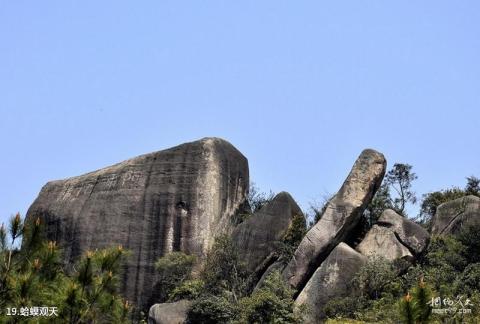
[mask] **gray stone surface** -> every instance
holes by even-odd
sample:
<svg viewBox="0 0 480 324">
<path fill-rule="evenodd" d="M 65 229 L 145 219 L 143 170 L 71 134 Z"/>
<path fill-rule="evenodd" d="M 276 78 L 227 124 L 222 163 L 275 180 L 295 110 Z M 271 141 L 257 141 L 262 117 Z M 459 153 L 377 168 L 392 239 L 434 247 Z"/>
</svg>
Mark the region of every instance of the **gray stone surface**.
<svg viewBox="0 0 480 324">
<path fill-rule="evenodd" d="M 148 316 L 148 324 L 182 324 L 185 322 L 187 313 L 192 303 L 193 302 L 185 300 L 181 300 L 173 303 L 169 303 L 155 304 L 150 308 Z"/>
<path fill-rule="evenodd" d="M 320 220 L 309 230 L 297 249 L 293 257 L 283 272 L 284 276 L 295 289 L 302 289 L 310 277 L 320 264 L 328 255 L 335 246 L 346 239 L 350 232 L 358 223 L 366 207 L 379 187 L 385 174 L 386 160 L 382 154 L 368 148 L 362 152 L 356 161 L 351 171 L 338 193 L 327 203 L 327 207 Z"/>
<path fill-rule="evenodd" d="M 205 138 L 198 141 L 184 144 L 165 150 L 140 156 L 100 170 L 71 178 L 47 183 L 27 213 L 27 218 L 40 216 L 46 225 L 48 239 L 58 241 L 63 248 L 65 261 L 71 264 L 86 250 L 121 245 L 133 252 L 125 267 L 120 290 L 131 302 L 144 309 L 152 304 L 156 272 L 153 267 L 156 259 L 172 251 L 182 251 L 195 254 L 202 258 L 212 244 L 215 236 L 221 233 L 229 233 L 234 229 L 230 218 L 244 203 L 249 184 L 248 161 L 236 148 L 226 141 L 216 138 Z"/>
<path fill-rule="evenodd" d="M 480 223 L 480 198 L 472 195 L 446 202 L 437 207 L 437 211 L 432 220 L 432 234 L 441 234 L 445 235 L 450 234 L 457 234 L 461 228 L 467 225 Z"/>
<path fill-rule="evenodd" d="M 309 311 L 306 313 L 305 323 L 311 324 L 316 323 L 321 323 L 325 316 L 323 309 L 326 304 L 331 300 L 338 297 L 344 297 L 350 295 L 351 293 L 349 284 L 360 268 L 367 262 L 367 258 L 354 250 L 345 243 L 340 243 L 329 255 L 315 272 L 298 296 L 295 301 L 296 308 L 302 305 L 306 305 Z"/>
<path fill-rule="evenodd" d="M 412 221 L 398 214 L 394 211 L 390 209 L 386 209 L 382 214 L 377 223 L 377 225 L 387 228 L 394 232 L 399 242 L 406 246 L 415 256 L 423 252 L 427 246 L 430 236 L 426 229 Z"/>
<path fill-rule="evenodd" d="M 281 192 L 274 197 L 273 200 L 268 203 L 242 223 L 237 226 L 233 232 L 232 239 L 238 248 L 240 258 L 246 265 L 249 272 L 254 271 L 265 259 L 268 256 L 278 248 L 280 242 L 283 238 L 292 222 L 293 218 L 298 215 L 304 216 L 301 210 L 291 195 L 285 192 Z"/>
<path fill-rule="evenodd" d="M 392 230 L 388 228 L 376 225 L 374 225 L 368 232 L 363 240 L 356 248 L 357 251 L 366 256 L 379 256 L 391 261 L 402 258 L 408 260 L 413 260 L 413 255 L 397 238 Z"/>
</svg>

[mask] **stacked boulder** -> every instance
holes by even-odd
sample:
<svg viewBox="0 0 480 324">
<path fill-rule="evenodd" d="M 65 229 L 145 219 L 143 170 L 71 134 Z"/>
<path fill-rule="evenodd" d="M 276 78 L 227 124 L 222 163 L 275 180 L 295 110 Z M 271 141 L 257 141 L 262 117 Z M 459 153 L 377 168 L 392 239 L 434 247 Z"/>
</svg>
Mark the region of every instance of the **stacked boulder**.
<svg viewBox="0 0 480 324">
<path fill-rule="evenodd" d="M 391 261 L 398 259 L 404 259 L 412 261 L 426 249 L 429 239 L 429 234 L 424 228 L 412 221 L 398 214 L 394 210 L 387 209 L 382 214 L 378 221 L 369 231 L 361 242 L 356 248 L 360 253 L 368 256 L 373 255 L 379 256 Z"/>
<path fill-rule="evenodd" d="M 386 166 L 386 160 L 382 154 L 368 148 L 362 152 L 356 161 L 351 171 L 338 193 L 328 202 L 324 212 L 320 219 L 307 233 L 297 249 L 292 259 L 283 272 L 285 277 L 292 287 L 298 290 L 303 288 L 313 273 L 328 256 L 331 251 L 341 242 L 345 240 L 358 223 L 365 209 L 382 182 Z"/>
<path fill-rule="evenodd" d="M 385 210 L 377 222 L 366 234 L 357 246 L 346 244 L 358 238 L 355 234 L 364 211 L 380 186 L 385 173 L 386 161 L 382 154 L 372 149 L 364 150 L 357 159 L 339 191 L 327 204 L 318 222 L 308 231 L 291 257 L 279 258 L 278 252 L 296 217 L 304 217 L 300 208 L 289 193 L 282 192 L 260 209 L 238 224 L 239 215 L 248 209 L 247 199 L 249 179 L 248 160 L 231 144 L 219 138 L 207 138 L 165 150 L 140 156 L 106 168 L 77 177 L 47 183 L 27 213 L 27 218 L 40 217 L 46 225 L 47 239 L 59 242 L 64 250 L 64 262 L 71 265 L 84 251 L 116 245 L 121 245 L 132 251 L 133 257 L 126 262 L 120 292 L 140 309 L 150 308 L 149 323 L 184 323 L 191 302 L 185 301 L 152 305 L 156 298 L 154 261 L 174 250 L 197 255 L 200 265 L 211 247 L 216 236 L 220 234 L 230 235 L 251 275 L 253 287 L 258 287 L 268 274 L 278 269 L 295 292 L 295 306 L 307 305 L 310 310 L 306 317 L 306 323 L 321 323 L 325 318 L 324 307 L 329 300 L 349 295 L 349 282 L 373 254 L 391 261 L 401 259 L 413 261 L 426 250 L 430 234 L 419 225 L 390 210 Z M 455 234 L 463 227 L 480 222 L 480 197 L 467 196 L 440 205 L 433 219 L 432 234 Z"/>
<path fill-rule="evenodd" d="M 346 285 L 365 262 L 367 258 L 343 243 L 358 224 L 366 208 L 382 182 L 386 168 L 386 160 L 382 154 L 368 148 L 360 154 L 347 178 L 338 192 L 328 203 L 320 219 L 307 233 L 295 252 L 291 260 L 283 272 L 284 277 L 297 292 L 296 304 L 298 308 L 305 304 L 310 308 L 307 323 L 320 323 L 324 318 L 323 307 L 332 296 L 339 297 L 349 295 Z"/>
</svg>

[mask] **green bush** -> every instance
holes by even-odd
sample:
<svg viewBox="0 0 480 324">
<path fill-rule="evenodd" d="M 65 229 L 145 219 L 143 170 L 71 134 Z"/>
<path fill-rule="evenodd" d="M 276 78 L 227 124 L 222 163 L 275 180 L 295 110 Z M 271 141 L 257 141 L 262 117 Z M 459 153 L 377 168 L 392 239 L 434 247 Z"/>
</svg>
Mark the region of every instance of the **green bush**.
<svg viewBox="0 0 480 324">
<path fill-rule="evenodd" d="M 218 295 L 226 291 L 232 294 L 236 300 L 237 298 L 243 294 L 247 275 L 245 270 L 245 266 L 240 262 L 238 251 L 231 238 L 225 235 L 222 235 L 216 238 L 212 248 L 207 254 L 205 264 L 200 276 L 204 282 L 206 291 L 211 294 Z"/>
<path fill-rule="evenodd" d="M 155 263 L 155 267 L 159 274 L 159 279 L 158 283 L 160 288 L 159 294 L 160 302 L 166 301 L 173 290 L 185 280 L 189 278 L 194 264 L 196 260 L 196 257 L 192 255 L 188 255 L 182 252 L 172 252 L 162 257 Z"/>
<path fill-rule="evenodd" d="M 285 262 L 288 262 L 293 255 L 296 249 L 305 235 L 307 231 L 306 226 L 306 218 L 302 215 L 295 215 L 280 244 L 279 251 L 280 259 Z"/>
<path fill-rule="evenodd" d="M 376 256 L 371 256 L 368 261 L 357 273 L 352 281 L 353 287 L 355 289 L 360 293 L 360 296 L 364 296 L 373 300 L 378 299 L 384 296 L 384 294 L 398 294 L 401 286 L 397 280 L 398 276 L 394 268 L 393 264 L 384 258 Z"/>
<path fill-rule="evenodd" d="M 462 273 L 459 277 L 456 283 L 456 293 L 459 294 L 470 296 L 480 291 L 480 263 L 476 263 L 472 264 L 469 264 Z"/>
<path fill-rule="evenodd" d="M 370 304 L 369 300 L 364 297 L 358 296 L 346 296 L 348 297 L 335 298 L 331 300 L 325 305 L 324 310 L 325 315 L 329 318 L 334 319 L 355 318 L 358 313 L 363 310 L 367 309 Z"/>
<path fill-rule="evenodd" d="M 172 291 L 169 296 L 169 301 L 173 302 L 178 300 L 185 299 L 192 300 L 197 298 L 201 295 L 205 288 L 205 284 L 202 280 L 198 279 L 194 279 L 190 280 L 187 280 L 183 282 Z"/>
<path fill-rule="evenodd" d="M 267 276 L 261 287 L 253 292 L 251 296 L 245 297 L 240 300 L 240 311 L 238 323 L 301 323 L 301 315 L 294 310 L 293 291 L 284 280 L 279 271 L 274 271 Z"/>
<path fill-rule="evenodd" d="M 220 324 L 225 323 L 230 323 L 235 317 L 237 313 L 237 309 L 234 303 L 230 299 L 225 296 L 203 295 L 202 297 L 195 300 L 195 301 L 187 313 L 187 318 L 186 323 L 191 324 L 195 324 L 216 323 Z"/>
</svg>

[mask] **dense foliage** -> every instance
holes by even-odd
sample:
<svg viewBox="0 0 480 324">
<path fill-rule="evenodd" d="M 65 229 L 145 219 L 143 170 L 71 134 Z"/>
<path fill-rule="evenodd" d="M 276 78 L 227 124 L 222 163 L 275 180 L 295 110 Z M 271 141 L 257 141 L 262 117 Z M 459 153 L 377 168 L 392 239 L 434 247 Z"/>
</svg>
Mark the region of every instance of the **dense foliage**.
<svg viewBox="0 0 480 324">
<path fill-rule="evenodd" d="M 117 291 L 121 262 L 127 252 L 121 247 L 113 248 L 99 251 L 88 251 L 70 272 L 65 271 L 61 262 L 61 251 L 55 241 L 45 241 L 43 237 L 42 225 L 40 219 L 36 219 L 32 222 L 26 224 L 18 214 L 10 220 L 8 230 L 3 224 L 0 230 L 0 323 L 24 323 L 28 322 L 41 323 L 119 323 L 126 322 L 131 310 L 130 305 L 120 297 Z M 18 249 L 19 240 L 23 238 L 22 248 Z"/>
<path fill-rule="evenodd" d="M 160 302 L 166 301 L 175 288 L 182 282 L 190 278 L 191 272 L 196 259 L 194 255 L 189 255 L 179 252 L 173 252 L 161 258 L 155 263 L 155 267 L 159 274 L 159 281 L 158 287 L 160 287 L 159 296 Z M 178 297 L 179 294 L 183 294 L 186 292 L 177 290 L 175 293 Z"/>
<path fill-rule="evenodd" d="M 431 219 L 436 212 L 438 206 L 446 202 L 469 195 L 480 197 L 480 179 L 472 176 L 466 178 L 467 182 L 464 189 L 456 187 L 446 189 L 438 191 L 431 192 L 424 195 L 420 208 L 419 220 L 429 228 Z"/>
<path fill-rule="evenodd" d="M 325 311 L 334 324 L 336 320 L 368 322 L 395 323 L 441 323 L 445 321 L 454 321 L 468 323 L 478 323 L 480 319 L 480 262 L 479 238 L 480 226 L 466 227 L 458 236 L 439 236 L 433 237 L 424 256 L 420 258 L 417 264 L 406 267 L 402 262 L 391 263 L 384 259 L 373 257 L 367 263 L 356 275 L 350 284 L 352 293 L 351 297 L 334 299 L 327 304 Z M 464 309 L 471 309 L 472 314 L 439 314 L 434 312 L 435 309 L 448 309 L 454 305 L 459 308 L 458 301 L 463 303 Z M 437 304 L 433 305 L 434 300 Z"/>
<path fill-rule="evenodd" d="M 267 276 L 262 285 L 250 293 L 247 287 L 249 276 L 239 258 L 237 249 L 228 236 L 224 235 L 217 237 L 212 248 L 207 255 L 202 269 L 195 280 L 188 276 L 184 276 L 185 280 L 178 282 L 176 272 L 169 272 L 176 285 L 169 294 L 170 301 L 176 301 L 182 299 L 188 299 L 194 301 L 187 314 L 187 322 L 192 324 L 197 323 L 298 323 L 301 319 L 300 315 L 294 310 L 293 299 L 293 292 L 278 271 L 274 271 Z M 290 251 L 298 244 L 305 232 L 305 220 L 303 216 L 298 216 L 293 219 L 290 227 L 283 238 L 282 245 L 285 250 Z M 180 252 L 176 252 L 174 257 L 168 255 L 160 259 L 156 264 L 175 264 L 170 260 L 186 260 L 188 256 Z M 164 278 L 168 282 L 168 275 Z"/>
</svg>

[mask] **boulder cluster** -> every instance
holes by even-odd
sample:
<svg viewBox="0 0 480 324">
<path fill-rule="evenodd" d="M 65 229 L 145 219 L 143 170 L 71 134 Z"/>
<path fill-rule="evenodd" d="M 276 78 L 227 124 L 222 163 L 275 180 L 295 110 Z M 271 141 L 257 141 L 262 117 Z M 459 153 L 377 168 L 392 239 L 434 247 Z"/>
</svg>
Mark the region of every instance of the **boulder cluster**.
<svg viewBox="0 0 480 324">
<path fill-rule="evenodd" d="M 156 299 L 156 273 L 153 265 L 157 259 L 173 251 L 180 251 L 197 256 L 200 266 L 218 234 L 228 234 L 239 249 L 240 257 L 255 280 L 252 287 L 258 286 L 271 271 L 278 270 L 295 291 L 295 306 L 307 305 L 310 310 L 306 317 L 306 323 L 319 323 L 326 317 L 322 309 L 330 299 L 349 295 L 347 284 L 372 254 L 391 260 L 402 259 L 412 262 L 426 249 L 431 235 L 423 227 L 390 210 L 384 211 L 376 224 L 353 246 L 350 242 L 366 208 L 382 183 L 386 168 L 386 160 L 382 154 L 368 148 L 360 154 L 340 189 L 327 204 L 319 221 L 310 228 L 288 261 L 278 259 L 278 246 L 292 224 L 295 217 L 303 216 L 302 211 L 290 194 L 282 192 L 239 224 L 234 220 L 249 210 L 247 201 L 249 182 L 248 161 L 233 145 L 219 138 L 206 138 L 169 149 L 140 156 L 100 170 L 76 177 L 47 183 L 27 213 L 27 217 L 41 217 L 46 225 L 48 239 L 58 241 L 64 249 L 64 263 L 71 264 L 85 251 L 119 244 L 133 253 L 124 266 L 121 288 L 122 294 L 140 308 L 150 309 L 149 318 L 150 323 L 183 323 L 190 301 L 151 305 Z M 456 233 L 465 224 L 480 220 L 480 197 L 466 196 L 439 206 L 433 221 L 432 234 Z"/>
</svg>

